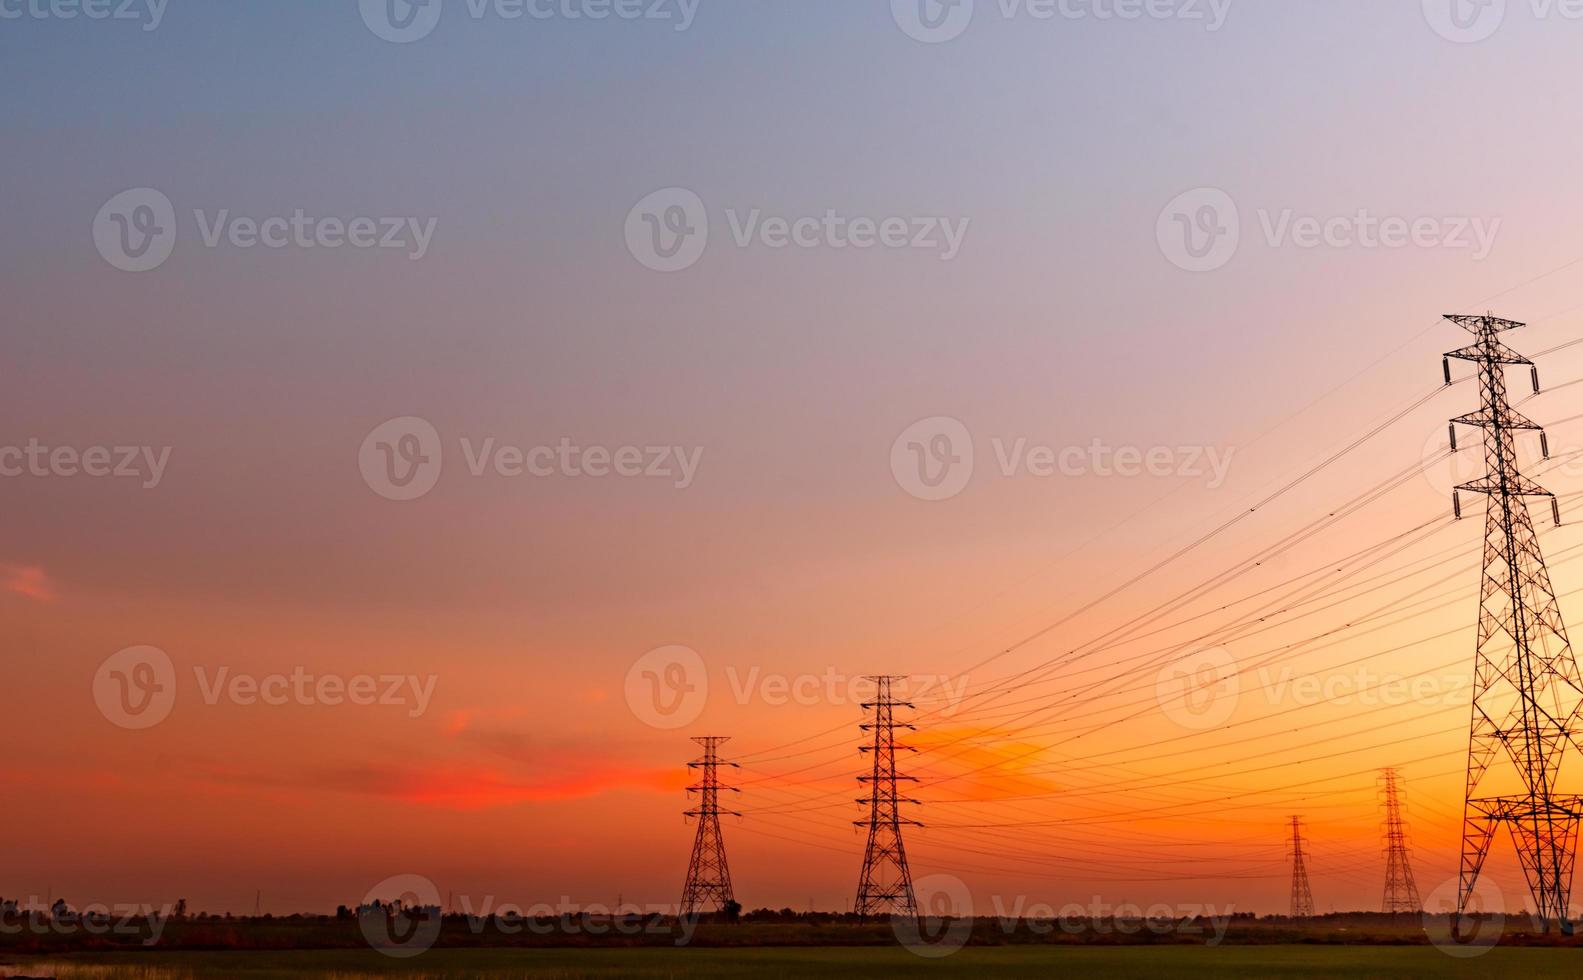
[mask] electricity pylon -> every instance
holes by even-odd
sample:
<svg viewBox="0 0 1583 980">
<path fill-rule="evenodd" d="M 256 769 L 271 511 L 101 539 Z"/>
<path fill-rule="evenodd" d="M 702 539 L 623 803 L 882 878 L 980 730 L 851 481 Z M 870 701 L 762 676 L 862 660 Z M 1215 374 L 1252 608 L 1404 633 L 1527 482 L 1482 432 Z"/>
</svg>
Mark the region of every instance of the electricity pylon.
<svg viewBox="0 0 1583 980">
<path fill-rule="evenodd" d="M 1381 770 L 1381 784 L 1385 813 L 1384 831 L 1386 844 L 1387 869 L 1383 908 L 1386 913 L 1422 913 L 1422 903 L 1411 866 L 1406 827 L 1400 797 L 1400 774 L 1394 767 Z"/>
<path fill-rule="evenodd" d="M 720 765 L 738 766 L 733 762 L 721 762 L 718 757 L 718 747 L 729 739 L 725 737 L 696 737 L 692 740 L 704 747 L 704 756 L 688 764 L 689 768 L 701 770 L 700 781 L 688 787 L 688 792 L 701 794 L 698 806 L 685 812 L 685 817 L 698 818 L 698 826 L 680 908 L 680 916 L 695 915 L 706 904 L 712 903 L 718 912 L 735 900 L 719 820 L 721 814 L 740 816 L 739 812 L 719 809 L 719 792 L 723 789 L 739 793 L 735 787 L 724 787 L 719 784 L 717 770 Z"/>
<path fill-rule="evenodd" d="M 874 701 L 861 705 L 865 711 L 873 710 L 873 721 L 859 726 L 865 731 L 873 731 L 873 744 L 861 747 L 860 752 L 872 754 L 872 771 L 857 778 L 869 784 L 870 795 L 857 801 L 869 807 L 869 817 L 853 824 L 868 827 L 867 842 L 854 911 L 861 918 L 887 911 L 901 916 L 916 917 L 917 911 L 911 876 L 904 847 L 901 828 L 905 825 L 922 826 L 917 821 L 902 819 L 900 805 L 919 801 L 899 796 L 897 781 L 916 781 L 916 777 L 901 775 L 896 772 L 895 752 L 917 750 L 895 743 L 895 728 L 914 730 L 914 726 L 894 721 L 894 708 L 914 708 L 911 703 L 892 700 L 892 682 L 898 678 L 887 676 L 868 677 L 877 687 Z"/>
<path fill-rule="evenodd" d="M 1453 508 L 1461 516 L 1460 490 L 1488 497 L 1475 668 L 1457 921 L 1467 909 L 1498 825 L 1507 825 L 1545 931 L 1553 918 L 1570 935 L 1568 912 L 1579 820 L 1583 815 L 1583 798 L 1556 792 L 1567 747 L 1579 747 L 1579 714 L 1583 704 L 1583 685 L 1525 499 L 1548 496 L 1557 524 L 1561 518 L 1555 496 L 1521 474 L 1515 443 L 1518 432 L 1538 431 L 1543 455 L 1548 458 L 1548 444 L 1541 427 L 1511 409 L 1504 370 L 1510 364 L 1530 367 L 1535 394 L 1540 390 L 1534 363 L 1501 343 L 1498 335 L 1524 325 L 1492 316 L 1446 316 L 1475 336 L 1474 344 L 1446 355 L 1444 374 L 1451 383 L 1450 358 L 1476 363 L 1483 400 L 1479 411 L 1451 420 L 1451 448 L 1455 451 L 1458 424 L 1483 429 L 1486 475 L 1456 488 Z"/>
<path fill-rule="evenodd" d="M 1310 888 L 1306 859 L 1306 853 L 1301 832 L 1301 817 L 1291 816 L 1293 868 L 1291 890 L 1291 917 L 1296 918 L 1311 918 L 1314 914 L 1313 900 Z"/>
</svg>

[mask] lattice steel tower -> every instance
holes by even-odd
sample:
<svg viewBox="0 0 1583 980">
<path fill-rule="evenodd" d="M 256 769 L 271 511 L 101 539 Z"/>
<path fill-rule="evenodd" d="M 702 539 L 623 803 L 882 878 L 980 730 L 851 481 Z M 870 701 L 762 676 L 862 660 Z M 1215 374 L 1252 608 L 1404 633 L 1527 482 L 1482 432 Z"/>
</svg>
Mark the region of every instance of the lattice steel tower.
<svg viewBox="0 0 1583 980">
<path fill-rule="evenodd" d="M 1291 917 L 1296 918 L 1311 918 L 1314 914 L 1313 900 L 1310 888 L 1307 866 L 1307 856 L 1301 832 L 1301 817 L 1291 816 L 1293 869 L 1291 891 Z"/>
<path fill-rule="evenodd" d="M 1400 797 L 1401 782 L 1399 772 L 1392 767 L 1381 770 L 1380 780 L 1385 812 L 1384 830 L 1386 845 L 1387 870 L 1383 909 L 1387 913 L 1422 913 L 1422 902 L 1411 867 L 1407 833 Z"/>
<path fill-rule="evenodd" d="M 697 808 L 686 811 L 685 816 L 699 819 L 680 910 L 682 916 L 694 915 L 711 902 L 717 912 L 735 900 L 719 820 L 721 814 L 740 816 L 739 812 L 719 809 L 719 792 L 723 789 L 738 793 L 737 788 L 720 786 L 717 768 L 722 765 L 737 767 L 735 762 L 721 762 L 718 757 L 718 747 L 729 739 L 725 737 L 696 737 L 692 740 L 704 747 L 704 756 L 688 764 L 689 768 L 700 770 L 700 781 L 688 787 L 689 794 L 700 794 Z"/>
<path fill-rule="evenodd" d="M 865 711 L 873 710 L 873 721 L 861 725 L 862 730 L 873 732 L 873 744 L 860 747 L 860 752 L 872 754 L 872 771 L 857 778 L 869 784 L 870 795 L 857 801 L 869 807 L 869 818 L 853 822 L 868 829 L 867 843 L 854 910 L 862 919 L 882 911 L 915 918 L 917 911 L 911 876 L 904 847 L 901 828 L 905 825 L 922 826 L 916 821 L 903 819 L 900 810 L 902 804 L 919 802 L 898 795 L 898 781 L 916 781 L 916 777 L 900 775 L 896 772 L 895 752 L 917 750 L 895 743 L 895 728 L 914 730 L 914 726 L 894 721 L 894 709 L 898 707 L 913 708 L 911 703 L 893 700 L 892 683 L 899 678 L 888 676 L 868 677 L 876 686 L 875 701 L 861 705 Z"/>
<path fill-rule="evenodd" d="M 1502 344 L 1497 335 L 1524 325 L 1494 317 L 1449 315 L 1448 319 L 1474 334 L 1474 344 L 1448 354 L 1444 367 L 1447 384 L 1451 383 L 1450 358 L 1476 363 L 1483 398 L 1480 411 L 1452 420 L 1450 445 L 1456 450 L 1457 424 L 1483 429 L 1486 475 L 1456 488 L 1488 497 L 1457 917 L 1467 910 L 1498 825 L 1508 826 L 1544 928 L 1552 918 L 1570 935 L 1568 911 L 1579 819 L 1583 816 L 1583 798 L 1557 793 L 1561 766 L 1569 746 L 1577 748 L 1583 686 L 1525 498 L 1549 497 L 1557 524 L 1561 518 L 1555 496 L 1521 474 L 1514 437 L 1524 430 L 1539 431 L 1542 453 L 1548 458 L 1548 444 L 1540 427 L 1512 410 L 1507 397 L 1506 365 L 1529 366 L 1535 393 L 1539 392 L 1538 373 L 1531 361 Z M 1460 495 L 1453 502 L 1460 518 Z"/>
</svg>

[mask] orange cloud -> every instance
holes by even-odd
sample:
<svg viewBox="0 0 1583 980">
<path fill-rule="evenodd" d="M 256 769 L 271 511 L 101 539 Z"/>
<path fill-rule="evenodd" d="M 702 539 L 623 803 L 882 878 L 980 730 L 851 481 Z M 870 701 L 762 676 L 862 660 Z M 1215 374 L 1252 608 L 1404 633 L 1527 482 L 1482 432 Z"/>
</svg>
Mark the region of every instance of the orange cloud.
<svg viewBox="0 0 1583 980">
<path fill-rule="evenodd" d="M 190 775 L 224 783 L 244 783 L 252 786 L 354 793 L 444 809 L 474 811 L 526 803 L 562 801 L 590 797 L 617 790 L 637 790 L 679 794 L 689 781 L 689 773 L 672 769 L 644 769 L 609 766 L 580 769 L 572 773 L 518 777 L 496 769 L 464 769 L 438 762 L 427 762 L 399 769 L 368 768 L 328 770 L 304 774 L 267 774 L 198 764 L 187 767 Z"/>
<path fill-rule="evenodd" d="M 454 738 L 467 729 L 475 713 L 472 709 L 460 709 L 448 713 L 445 719 L 443 730 L 445 736 Z"/>
<path fill-rule="evenodd" d="M 35 566 L 0 565 L 0 589 L 37 601 L 55 601 L 57 595 L 43 568 Z"/>
<path fill-rule="evenodd" d="M 932 766 L 943 771 L 944 785 L 951 787 L 953 792 L 969 799 L 984 800 L 1050 793 L 1058 790 L 1060 785 L 1035 773 L 1048 765 L 1047 752 L 1042 746 L 1014 739 L 1014 733 L 991 728 L 924 729 L 909 735 L 908 743 L 924 751 Z"/>
<path fill-rule="evenodd" d="M 495 771 L 458 772 L 453 770 L 404 776 L 375 791 L 407 802 L 458 810 L 476 810 L 522 803 L 557 801 L 588 797 L 618 789 L 639 789 L 670 793 L 679 792 L 686 782 L 686 774 L 668 770 L 610 769 L 545 778 L 516 779 Z"/>
</svg>

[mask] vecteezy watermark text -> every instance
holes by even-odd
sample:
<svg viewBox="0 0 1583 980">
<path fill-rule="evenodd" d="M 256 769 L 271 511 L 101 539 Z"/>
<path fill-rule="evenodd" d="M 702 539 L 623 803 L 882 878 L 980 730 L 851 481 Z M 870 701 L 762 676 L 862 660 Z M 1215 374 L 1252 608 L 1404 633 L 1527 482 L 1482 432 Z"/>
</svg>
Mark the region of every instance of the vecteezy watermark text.
<svg viewBox="0 0 1583 980">
<path fill-rule="evenodd" d="M 620 902 L 615 909 L 598 903 L 580 905 L 563 895 L 557 904 L 538 903 L 525 907 L 509 902 L 499 902 L 493 894 L 479 898 L 466 894 L 451 896 L 455 912 L 448 915 L 441 909 L 439 887 L 430 879 L 413 873 L 390 877 L 371 888 L 354 910 L 342 906 L 341 913 L 354 915 L 369 947 L 398 960 L 416 957 L 433 947 L 440 935 L 444 918 L 464 926 L 472 936 L 517 936 L 525 932 L 536 936 L 673 936 L 678 947 L 689 944 L 697 927 L 697 918 L 680 915 L 678 906 Z"/>
<path fill-rule="evenodd" d="M 688 490 L 696 480 L 704 451 L 703 446 L 661 445 L 581 445 L 564 436 L 556 442 L 524 446 L 500 442 L 496 437 L 462 437 L 458 442 L 467 471 L 472 477 L 600 479 L 607 478 L 667 481 L 677 490 Z M 443 467 L 443 446 L 438 430 L 425 419 L 408 416 L 389 420 L 369 432 L 359 449 L 358 466 L 368 487 L 387 500 L 408 501 L 423 497 L 436 486 Z"/>
<path fill-rule="evenodd" d="M 691 724 L 701 715 L 709 699 L 711 680 L 708 666 L 698 651 L 683 645 L 667 645 L 649 651 L 632 663 L 624 679 L 624 694 L 635 717 L 654 728 L 669 730 Z M 739 705 L 757 703 L 769 707 L 861 704 L 875 694 L 872 678 L 845 673 L 832 666 L 800 673 L 767 672 L 757 665 L 744 668 L 729 664 L 723 670 L 732 702 Z M 966 695 L 970 677 L 964 675 L 913 675 L 896 679 L 891 693 L 898 698 L 928 703 L 943 717 L 955 715 Z"/>
<path fill-rule="evenodd" d="M 1250 695 L 1258 695 L 1268 706 L 1277 708 L 1326 704 L 1370 708 L 1407 705 L 1465 706 L 1471 703 L 1470 680 L 1460 675 L 1383 673 L 1368 664 L 1355 664 L 1319 672 L 1300 671 L 1288 665 L 1244 665 L 1223 646 L 1188 651 L 1160 667 L 1155 681 L 1155 697 L 1164 715 L 1183 729 L 1203 732 L 1226 724 Z"/>
<path fill-rule="evenodd" d="M 240 707 L 297 705 L 335 707 L 404 707 L 409 718 L 418 718 L 427 712 L 437 687 L 438 675 L 312 673 L 301 665 L 289 671 L 259 675 L 234 671 L 228 665 L 212 668 L 201 665 L 193 667 L 193 676 L 203 703 L 211 708 L 224 701 Z M 102 715 L 116 726 L 131 730 L 149 729 L 165 720 L 175 708 L 179 675 L 169 654 L 156 647 L 144 645 L 125 648 L 105 660 L 93 676 L 92 696 Z"/>
<path fill-rule="evenodd" d="M 169 0 L 0 0 L 0 20 L 74 20 L 80 18 L 97 21 L 111 20 L 141 23 L 143 32 L 156 31 L 163 21 Z"/>
<path fill-rule="evenodd" d="M 1305 214 L 1291 208 L 1258 208 L 1257 226 L 1268 248 L 1366 250 L 1442 249 L 1469 252 L 1476 262 L 1487 258 L 1494 248 L 1503 222 L 1500 217 L 1378 214 L 1365 207 L 1347 213 Z M 1166 205 L 1157 219 L 1156 238 L 1160 250 L 1171 263 L 1189 272 L 1210 272 L 1224 267 L 1237 255 L 1246 234 L 1240 208 L 1226 191 L 1206 187 L 1183 192 Z"/>
<path fill-rule="evenodd" d="M 0 934 L 14 936 L 26 933 L 37 936 L 113 936 L 120 940 L 137 939 L 146 947 L 158 944 L 176 906 L 168 903 L 158 906 L 146 903 L 117 903 L 113 905 L 90 903 L 78 909 L 59 899 L 48 906 L 35 895 L 24 902 L 9 900 L 0 903 Z"/>
<path fill-rule="evenodd" d="M 739 249 L 761 248 L 773 251 L 794 250 L 909 250 L 936 254 L 941 261 L 953 260 L 960 252 L 972 219 L 916 215 L 853 215 L 829 207 L 819 214 L 770 214 L 759 208 L 731 208 L 724 209 L 732 243 Z M 695 265 L 703 255 L 709 241 L 711 224 L 708 208 L 697 194 L 684 188 L 669 188 L 651 193 L 630 210 L 625 225 L 625 240 L 630 253 L 645 267 L 659 272 L 678 272 Z"/>
<path fill-rule="evenodd" d="M 687 31 L 693 24 L 701 0 L 465 0 L 466 14 L 475 21 L 492 19 L 504 22 L 561 20 L 572 21 L 644 21 L 670 24 L 675 32 Z M 430 35 L 439 23 L 444 0 L 360 0 L 359 6 L 365 24 L 374 35 L 388 42 L 402 44 L 415 42 Z"/>
<path fill-rule="evenodd" d="M 991 437 L 990 444 L 1001 477 L 1129 479 L 1147 477 L 1203 480 L 1209 490 L 1221 488 L 1228 477 L 1236 449 L 1230 447 L 1179 445 L 1146 447 L 1111 444 L 1097 437 L 1085 445 L 1057 446 L 1034 442 L 1027 437 Z M 948 500 L 964 491 L 973 477 L 978 453 L 972 435 L 963 423 L 950 417 L 934 417 L 917 422 L 902 432 L 892 444 L 890 458 L 893 478 L 909 494 L 925 501 Z"/>
<path fill-rule="evenodd" d="M 199 242 L 209 249 L 232 248 L 240 251 L 296 249 L 311 250 L 371 250 L 404 252 L 409 260 L 418 261 L 428 254 L 437 226 L 437 218 L 406 216 L 316 216 L 299 207 L 286 214 L 259 217 L 236 214 L 229 208 L 210 209 L 198 208 L 191 211 Z M 106 262 L 123 272 L 148 272 L 164 264 L 173 253 L 178 239 L 178 214 L 172 201 L 160 191 L 144 187 L 121 192 L 105 203 L 95 217 L 92 230 L 95 246 Z"/>
<path fill-rule="evenodd" d="M 348 676 L 336 674 L 312 674 L 299 665 L 289 673 L 274 673 L 261 676 L 244 673 L 233 673 L 229 667 L 220 667 L 212 671 L 199 665 L 193 671 L 203 702 L 212 707 L 224 700 L 239 706 L 281 706 L 292 704 L 307 706 L 398 706 L 406 708 L 408 717 L 417 718 L 425 714 L 432 700 L 438 675 L 390 674 L 359 674 Z"/>
<path fill-rule="evenodd" d="M 921 957 L 935 959 L 950 956 L 966 946 L 978 926 L 997 928 L 1005 936 L 1027 935 L 1036 939 L 1059 933 L 1072 936 L 1105 937 L 1120 936 L 1191 937 L 1209 947 L 1222 944 L 1234 916 L 1234 907 L 1199 903 L 1139 905 L 1127 902 L 1113 903 L 1096 895 L 1085 904 L 1070 902 L 1059 908 L 1042 902 L 1030 902 L 1027 896 L 992 895 L 992 917 L 979 918 L 972 892 L 961 879 L 949 874 L 933 874 L 915 881 L 917 917 L 893 916 L 890 923 L 897 939 L 909 951 Z"/>
<path fill-rule="evenodd" d="M 69 446 L 47 446 L 34 437 L 22 446 L 0 446 L 0 477 L 71 478 L 80 476 L 97 479 L 137 479 L 145 490 L 157 488 L 161 482 L 172 451 L 171 447 L 133 446 L 128 445 L 75 447 Z"/>
<path fill-rule="evenodd" d="M 994 9 L 1003 20 L 1065 21 L 1178 21 L 1202 26 L 1206 32 L 1218 32 L 1226 22 L 1233 0 L 994 0 Z M 938 44 L 954 40 L 966 32 L 980 6 L 988 7 L 988 0 L 891 0 L 893 20 L 907 36 L 923 43 Z"/>
</svg>

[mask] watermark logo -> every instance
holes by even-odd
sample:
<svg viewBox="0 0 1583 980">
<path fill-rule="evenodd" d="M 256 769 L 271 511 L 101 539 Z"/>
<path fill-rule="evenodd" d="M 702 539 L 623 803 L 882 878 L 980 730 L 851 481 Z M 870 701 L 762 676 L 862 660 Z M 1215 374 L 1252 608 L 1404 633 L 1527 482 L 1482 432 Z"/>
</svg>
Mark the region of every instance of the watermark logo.
<svg viewBox="0 0 1583 980">
<path fill-rule="evenodd" d="M 891 916 L 891 926 L 897 939 L 910 953 L 928 959 L 936 959 L 950 956 L 964 947 L 971 937 L 974 921 L 974 907 L 971 891 L 961 879 L 947 874 L 937 874 L 918 879 L 914 884 L 917 917 Z"/>
<path fill-rule="evenodd" d="M 1032 937 L 1048 937 L 1058 932 L 1071 936 L 1081 936 L 1093 941 L 1121 936 L 1190 937 L 1209 947 L 1221 946 L 1236 913 L 1235 907 L 1201 903 L 1170 905 L 1159 903 L 1146 908 L 1127 902 L 1113 904 L 1100 896 L 1094 896 L 1086 904 L 1068 903 L 1058 910 L 1047 904 L 1028 901 L 1027 896 L 1017 896 L 1010 903 L 1000 894 L 992 897 L 995 918 L 1004 934 L 1010 937 L 1024 931 Z"/>
<path fill-rule="evenodd" d="M 1173 199 L 1160 213 L 1157 223 L 1157 240 L 1162 253 L 1176 266 L 1190 272 L 1208 272 L 1222 268 L 1235 256 L 1241 241 L 1241 221 L 1237 206 L 1229 194 L 1219 189 L 1206 187 L 1187 191 Z"/>
<path fill-rule="evenodd" d="M 260 248 L 275 250 L 290 248 L 321 250 L 403 250 L 412 262 L 427 256 L 438 222 L 434 217 L 313 216 L 300 207 L 289 213 L 258 218 L 233 213 L 229 208 L 211 210 L 200 208 L 192 211 L 200 243 L 211 250 L 226 247 L 244 251 Z M 126 272 L 147 272 L 157 268 L 169 258 L 179 237 L 175 207 L 164 193 L 150 188 L 137 188 L 119 193 L 101 207 L 92 225 L 96 249 L 111 266 Z"/>
<path fill-rule="evenodd" d="M 477 439 L 463 436 L 457 441 L 467 474 L 474 478 L 496 477 L 511 479 L 545 478 L 653 480 L 668 481 L 675 490 L 688 490 L 697 478 L 704 451 L 703 446 L 665 445 L 581 445 L 564 436 L 556 442 L 529 446 L 510 444 L 491 436 Z M 432 491 L 441 474 L 443 452 L 439 433 L 428 421 L 415 417 L 403 417 L 383 423 L 365 437 L 358 454 L 359 468 L 366 484 L 380 496 L 395 501 L 417 500 Z"/>
<path fill-rule="evenodd" d="M 365 437 L 358 454 L 359 468 L 365 482 L 376 494 L 389 500 L 401 502 L 416 500 L 428 494 L 438 482 L 443 466 L 443 450 L 439 433 L 431 423 L 419 417 L 400 417 L 381 423 Z"/>
<path fill-rule="evenodd" d="M 316 675 L 299 665 L 287 673 L 260 675 L 236 672 L 226 665 L 210 670 L 202 665 L 192 668 L 202 702 L 211 708 L 225 701 L 238 707 L 299 705 L 304 706 L 393 706 L 406 708 L 408 718 L 421 718 L 431 704 L 438 682 L 437 675 L 382 674 Z M 135 646 L 120 651 L 101 664 L 94 677 L 91 693 L 103 717 L 120 727 L 133 730 L 148 729 L 163 722 L 173 711 L 178 692 L 177 675 L 171 659 L 163 650 L 150 646 Z"/>
<path fill-rule="evenodd" d="M 143 645 L 125 648 L 104 661 L 95 674 L 92 685 L 93 699 L 101 714 L 111 723 L 128 730 L 148 729 L 164 721 L 172 711 L 176 698 L 176 674 L 174 665 L 167 652 L 152 646 Z"/>
<path fill-rule="evenodd" d="M 1421 0 L 1424 17 L 1432 29 L 1444 39 L 1463 44 L 1482 42 L 1493 36 L 1503 25 L 1507 10 L 1507 0 Z"/>
<path fill-rule="evenodd" d="M 649 651 L 632 664 L 625 677 L 624 691 L 628 706 L 639 720 L 656 729 L 672 730 L 692 724 L 702 713 L 708 699 L 709 682 L 704 660 L 698 652 L 686 646 L 670 645 Z"/>
<path fill-rule="evenodd" d="M 1461 883 L 1460 878 L 1454 877 L 1443 882 L 1424 898 L 1422 919 L 1424 931 L 1434 945 L 1449 956 L 1465 959 L 1482 956 L 1501 942 L 1505 932 L 1506 908 L 1504 894 L 1486 875 L 1480 878 L 1473 890 L 1463 914 L 1457 914 Z"/>
<path fill-rule="evenodd" d="M 828 665 L 822 673 L 805 672 L 793 675 L 764 671 L 757 665 L 749 667 L 744 673 L 733 664 L 725 669 L 726 678 L 735 703 L 745 705 L 756 702 L 772 708 L 793 705 L 804 707 L 860 705 L 873 699 L 876 689 L 872 677 L 850 675 Z M 960 709 L 970 682 L 968 674 L 938 675 L 910 675 L 895 679 L 892 689 L 893 696 L 901 700 L 938 702 L 940 706 L 934 710 L 944 717 L 951 717 Z"/>
<path fill-rule="evenodd" d="M 399 959 L 415 958 L 433 947 L 439 936 L 442 924 L 439 889 L 432 880 L 420 875 L 406 874 L 388 878 L 370 888 L 356 912 L 359 927 L 369 946 L 385 955 Z"/>
<path fill-rule="evenodd" d="M 1398 251 L 1408 249 L 1469 251 L 1475 261 L 1483 261 L 1492 253 L 1504 221 L 1499 217 L 1448 215 L 1379 215 L 1364 207 L 1348 213 L 1304 214 L 1292 208 L 1259 208 L 1256 212 L 1259 231 L 1267 248 Z M 1235 201 L 1224 191 L 1214 188 L 1200 188 L 1180 194 L 1160 212 L 1155 232 L 1161 252 L 1174 266 L 1193 273 L 1210 272 L 1227 266 L 1242 245 L 1244 236 L 1240 211 Z"/>
<path fill-rule="evenodd" d="M 891 0 L 892 14 L 895 22 L 906 35 L 914 40 L 931 44 L 944 43 L 960 37 L 970 25 L 974 14 L 975 0 Z"/>
<path fill-rule="evenodd" d="M 439 22 L 443 0 L 360 0 L 361 15 L 366 25 L 378 38 L 392 43 L 403 44 L 419 41 L 431 34 Z"/>
<path fill-rule="evenodd" d="M 97 250 L 110 265 L 122 271 L 136 273 L 152 271 L 168 260 L 176 245 L 176 214 L 172 201 L 159 190 L 144 187 L 125 190 L 115 195 L 101 207 L 93 222 L 93 239 Z"/>
<path fill-rule="evenodd" d="M 670 273 L 688 269 L 701 259 L 709 240 L 709 218 L 706 206 L 697 194 L 684 188 L 674 187 L 656 191 L 638 202 L 628 214 L 625 226 L 625 238 L 629 252 L 645 267 L 657 272 Z"/>
<path fill-rule="evenodd" d="M 893 215 L 851 215 L 829 207 L 821 214 L 772 214 L 759 207 L 723 209 L 732 245 L 741 250 L 756 248 L 778 252 L 788 250 L 910 250 L 936 253 L 941 261 L 951 261 L 959 254 L 971 223 L 971 218 Z M 625 238 L 629 252 L 642 266 L 658 272 L 678 272 L 691 267 L 701 259 L 708 244 L 711 221 L 707 206 L 697 194 L 684 188 L 667 188 L 649 195 L 630 210 L 625 223 Z"/>
<path fill-rule="evenodd" d="M 1193 731 L 1204 731 L 1224 725 L 1235 712 L 1241 692 L 1241 681 L 1237 662 L 1230 652 L 1222 648 L 1212 648 L 1195 652 L 1163 667 L 1156 677 L 1155 689 L 1157 702 L 1166 716 L 1180 727 Z"/>
<path fill-rule="evenodd" d="M 688 946 L 698 925 L 697 916 L 679 916 L 679 905 L 620 901 L 615 908 L 598 903 L 575 904 L 569 896 L 562 895 L 557 903 L 539 902 L 525 909 L 512 903 L 498 903 L 492 894 L 478 899 L 465 893 L 455 896 L 455 905 L 468 932 L 475 937 L 490 936 L 513 937 L 525 933 L 536 936 L 586 937 L 627 936 L 673 937 L 676 947 Z"/>
<path fill-rule="evenodd" d="M 910 426 L 897 437 L 891 448 L 890 459 L 892 473 L 899 486 L 910 495 L 924 501 L 942 501 L 958 496 L 968 485 L 974 472 L 974 445 L 970 432 L 960 420 L 941 416 L 922 420 Z"/>
<path fill-rule="evenodd" d="M 986 10 L 993 9 L 1004 21 L 1094 21 L 1098 22 L 1152 20 L 1202 24 L 1206 32 L 1213 33 L 1221 29 L 1229 16 L 1232 0 L 995 0 Z M 937 44 L 959 38 L 970 26 L 975 10 L 975 0 L 892 0 L 892 14 L 897 26 L 909 37 L 922 43 Z"/>
<path fill-rule="evenodd" d="M 503 22 L 560 20 L 575 21 L 646 21 L 671 23 L 673 31 L 684 32 L 692 26 L 701 0 L 465 0 L 464 8 L 467 16 L 474 21 L 489 19 Z M 441 17 L 442 0 L 360 0 L 360 9 L 365 24 L 376 37 L 391 43 L 406 44 L 421 40 L 433 32 Z"/>
<path fill-rule="evenodd" d="M 1025 436 L 1009 437 L 996 435 L 989 440 L 998 474 L 1003 478 L 1069 478 L 1132 479 L 1144 477 L 1202 480 L 1208 490 L 1217 490 L 1226 483 L 1236 451 L 1233 447 L 1182 445 L 1135 446 L 1110 444 L 1096 437 L 1086 445 L 1058 446 L 1034 441 Z M 890 446 L 891 473 L 900 487 L 910 495 L 929 502 L 954 498 L 967 487 L 975 471 L 975 441 L 962 422 L 950 417 L 933 417 L 911 425 Z"/>
<path fill-rule="evenodd" d="M 738 705 L 757 704 L 769 708 L 861 705 L 873 699 L 875 692 L 873 677 L 849 674 L 830 664 L 820 672 L 809 671 L 792 674 L 765 670 L 759 665 L 724 667 L 724 687 L 714 686 L 702 656 L 685 646 L 667 646 L 648 652 L 629 668 L 625 683 L 626 698 L 636 718 L 653 727 L 672 730 L 697 720 L 712 690 L 722 692 Z M 942 717 L 953 717 L 967 697 L 970 675 L 924 674 L 897 678 L 891 690 L 896 698 L 927 703 Z"/>
<path fill-rule="evenodd" d="M 1161 669 L 1156 678 L 1156 698 L 1164 713 L 1180 727 L 1193 731 L 1211 730 L 1227 722 L 1243 699 L 1257 697 L 1270 707 L 1328 705 L 1374 707 L 1412 705 L 1464 706 L 1471 703 L 1470 679 L 1459 675 L 1380 673 L 1367 664 L 1320 673 L 1302 673 L 1290 666 L 1261 665 L 1257 670 L 1247 669 L 1254 676 L 1245 691 L 1240 666 L 1227 649 L 1215 648 L 1194 653 Z"/>
</svg>

